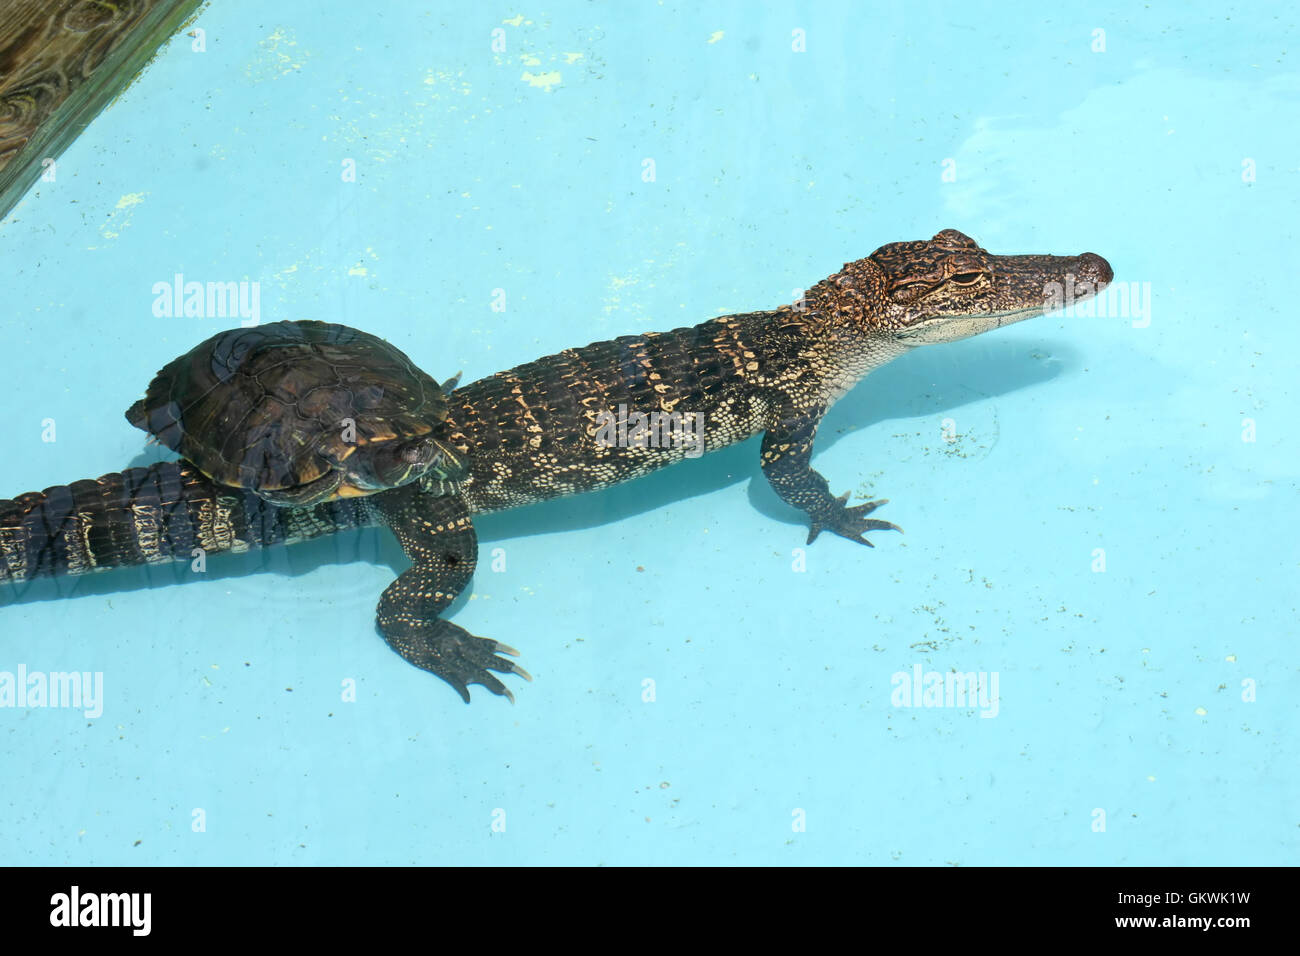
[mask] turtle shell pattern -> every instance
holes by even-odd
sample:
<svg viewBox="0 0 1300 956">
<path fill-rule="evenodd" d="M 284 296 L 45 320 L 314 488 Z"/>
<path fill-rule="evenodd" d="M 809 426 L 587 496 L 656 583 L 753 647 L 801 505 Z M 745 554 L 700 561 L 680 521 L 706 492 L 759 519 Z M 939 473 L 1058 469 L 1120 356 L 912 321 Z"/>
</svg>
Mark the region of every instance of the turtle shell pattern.
<svg viewBox="0 0 1300 956">
<path fill-rule="evenodd" d="M 443 491 L 464 476 L 463 456 L 439 438 L 454 380 L 442 387 L 394 346 L 370 334 L 343 325 L 303 320 L 222 331 L 168 364 L 156 375 L 145 396 L 125 413 L 129 421 L 181 455 L 216 483 L 251 491 L 276 504 L 299 506 L 373 493 L 418 480 Z"/>
</svg>

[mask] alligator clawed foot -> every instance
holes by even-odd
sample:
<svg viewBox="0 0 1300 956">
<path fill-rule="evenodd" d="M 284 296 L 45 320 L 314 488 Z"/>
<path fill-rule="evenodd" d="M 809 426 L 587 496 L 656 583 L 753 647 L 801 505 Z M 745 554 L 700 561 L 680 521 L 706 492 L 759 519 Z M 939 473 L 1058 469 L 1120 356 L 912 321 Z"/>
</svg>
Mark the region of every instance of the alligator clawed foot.
<svg viewBox="0 0 1300 956">
<path fill-rule="evenodd" d="M 866 517 L 878 508 L 888 503 L 888 499 L 873 500 L 851 507 L 846 506 L 851 493 L 847 492 L 839 497 L 822 512 L 811 515 L 811 526 L 807 544 L 811 544 L 824 529 L 847 539 L 872 547 L 872 543 L 863 536 L 867 531 L 892 530 L 902 533 L 902 529 L 891 522 Z"/>
<path fill-rule="evenodd" d="M 512 647 L 490 639 L 477 637 L 455 624 L 438 619 L 432 634 L 425 628 L 402 629 L 407 633 L 391 633 L 384 635 L 391 647 L 410 663 L 434 674 L 450 684 L 467 704 L 471 701 L 468 685 L 476 684 L 499 696 L 504 696 L 514 704 L 514 695 L 492 672 L 518 675 L 531 682 L 531 674 L 514 662 L 498 655 L 518 656 L 519 652 Z"/>
</svg>

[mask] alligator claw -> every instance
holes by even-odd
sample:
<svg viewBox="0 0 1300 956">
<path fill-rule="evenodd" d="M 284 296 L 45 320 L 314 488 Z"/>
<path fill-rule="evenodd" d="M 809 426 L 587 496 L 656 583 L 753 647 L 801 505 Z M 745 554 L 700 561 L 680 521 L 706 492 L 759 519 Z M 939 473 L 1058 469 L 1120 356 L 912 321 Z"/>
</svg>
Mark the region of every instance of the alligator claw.
<svg viewBox="0 0 1300 956">
<path fill-rule="evenodd" d="M 401 627 L 385 633 L 385 638 L 393 649 L 409 662 L 441 678 L 453 687 L 465 703 L 470 703 L 469 685 L 477 684 L 494 694 L 514 702 L 514 695 L 492 672 L 517 675 L 531 682 L 532 676 L 515 662 L 496 655 L 503 653 L 516 657 L 520 653 L 514 648 L 491 639 L 477 637 L 455 624 L 438 619 L 431 635 L 426 627 Z"/>
<path fill-rule="evenodd" d="M 873 511 L 888 503 L 888 499 L 876 499 L 851 507 L 846 505 L 851 493 L 847 492 L 834 500 L 823 513 L 813 514 L 807 544 L 813 543 L 822 531 L 826 530 L 845 538 L 871 547 L 875 546 L 863 536 L 868 531 L 891 530 L 902 532 L 901 528 L 891 522 L 868 518 Z"/>
</svg>

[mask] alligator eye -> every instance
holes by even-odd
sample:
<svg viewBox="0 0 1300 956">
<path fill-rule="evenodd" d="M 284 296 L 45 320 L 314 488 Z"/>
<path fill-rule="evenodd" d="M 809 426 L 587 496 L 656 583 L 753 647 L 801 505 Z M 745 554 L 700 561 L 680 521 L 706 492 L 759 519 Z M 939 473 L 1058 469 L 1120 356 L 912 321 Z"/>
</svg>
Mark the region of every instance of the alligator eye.
<svg viewBox="0 0 1300 956">
<path fill-rule="evenodd" d="M 950 280 L 956 284 L 961 285 L 970 285 L 975 283 L 981 279 L 983 274 L 978 272 L 970 272 L 953 275 Z"/>
</svg>

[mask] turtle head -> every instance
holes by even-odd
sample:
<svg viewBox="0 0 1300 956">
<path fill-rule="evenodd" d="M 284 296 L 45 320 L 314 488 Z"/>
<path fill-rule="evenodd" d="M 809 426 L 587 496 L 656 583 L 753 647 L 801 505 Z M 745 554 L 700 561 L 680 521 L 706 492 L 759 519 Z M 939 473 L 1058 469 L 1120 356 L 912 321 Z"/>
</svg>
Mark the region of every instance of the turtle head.
<svg viewBox="0 0 1300 956">
<path fill-rule="evenodd" d="M 441 487 L 445 484 L 458 482 L 468 473 L 464 458 L 454 447 L 432 436 L 425 436 L 420 438 L 402 442 L 387 442 L 374 449 L 365 462 L 369 474 L 357 475 L 357 482 L 378 489 L 399 487 L 418 480 L 427 487 Z"/>
</svg>

